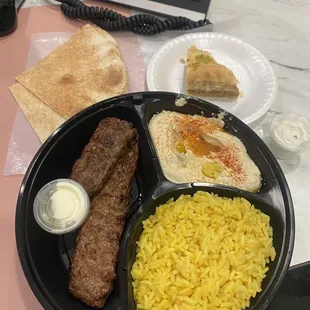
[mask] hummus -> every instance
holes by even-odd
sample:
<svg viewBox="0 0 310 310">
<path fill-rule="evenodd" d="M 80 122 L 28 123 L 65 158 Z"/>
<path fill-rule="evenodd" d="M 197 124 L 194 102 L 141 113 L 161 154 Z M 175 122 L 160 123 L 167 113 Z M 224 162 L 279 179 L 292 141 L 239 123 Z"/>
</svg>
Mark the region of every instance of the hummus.
<svg viewBox="0 0 310 310">
<path fill-rule="evenodd" d="M 168 111 L 163 111 L 153 116 L 149 123 L 149 128 L 158 157 L 165 176 L 171 181 L 175 183 L 200 182 L 207 182 L 227 185 L 253 192 L 257 192 L 261 185 L 261 175 L 258 168 L 249 156 L 243 143 L 237 138 L 224 130 L 224 122 L 216 118 L 208 118 L 197 115 L 192 116 Z"/>
</svg>

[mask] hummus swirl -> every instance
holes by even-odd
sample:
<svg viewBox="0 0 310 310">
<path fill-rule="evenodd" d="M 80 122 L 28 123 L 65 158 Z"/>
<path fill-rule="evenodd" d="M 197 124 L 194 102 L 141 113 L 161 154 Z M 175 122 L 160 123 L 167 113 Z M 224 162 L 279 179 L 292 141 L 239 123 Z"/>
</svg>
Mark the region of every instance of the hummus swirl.
<svg viewBox="0 0 310 310">
<path fill-rule="evenodd" d="M 216 118 L 208 118 L 197 115 L 192 116 L 169 111 L 162 111 L 152 117 L 149 123 L 149 128 L 158 157 L 165 176 L 171 181 L 175 183 L 200 182 L 223 184 L 235 187 L 252 192 L 257 192 L 261 185 L 261 174 L 258 168 L 249 156 L 243 143 L 237 138 L 224 130 L 224 122 Z"/>
</svg>

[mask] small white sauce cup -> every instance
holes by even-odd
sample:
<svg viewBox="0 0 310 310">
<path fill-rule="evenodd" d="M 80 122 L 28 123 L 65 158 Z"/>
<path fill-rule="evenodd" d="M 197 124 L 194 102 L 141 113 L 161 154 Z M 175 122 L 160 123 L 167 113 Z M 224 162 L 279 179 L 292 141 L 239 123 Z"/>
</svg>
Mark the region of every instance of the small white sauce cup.
<svg viewBox="0 0 310 310">
<path fill-rule="evenodd" d="M 80 184 L 70 179 L 57 179 L 48 183 L 40 189 L 35 198 L 33 208 L 34 217 L 41 228 L 50 233 L 55 234 L 64 234 L 73 231 L 82 225 L 88 216 L 90 205 L 88 194 Z"/>
<path fill-rule="evenodd" d="M 300 153 L 306 149 L 310 147 L 310 122 L 305 119 L 304 118 L 294 114 L 281 114 L 274 118 L 271 124 L 271 136 L 273 143 L 271 146 L 271 149 L 276 158 L 281 159 L 287 159 L 291 158 L 295 154 Z"/>
</svg>

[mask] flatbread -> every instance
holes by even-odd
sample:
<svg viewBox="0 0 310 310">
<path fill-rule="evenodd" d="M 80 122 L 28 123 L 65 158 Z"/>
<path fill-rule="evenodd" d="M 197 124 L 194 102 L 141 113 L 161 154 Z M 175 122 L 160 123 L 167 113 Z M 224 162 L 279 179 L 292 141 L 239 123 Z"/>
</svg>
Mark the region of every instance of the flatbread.
<svg viewBox="0 0 310 310">
<path fill-rule="evenodd" d="M 20 108 L 29 122 L 31 126 L 36 133 L 42 143 L 66 120 L 48 106 L 43 103 L 40 99 L 35 96 L 28 90 L 20 84 L 16 83 L 9 88 L 18 104 Z"/>
<path fill-rule="evenodd" d="M 74 36 L 61 46 L 44 58 L 35 66 L 17 76 L 16 80 L 63 117 L 68 118 L 79 112 L 83 109 L 102 100 L 125 93 L 127 90 L 127 71 L 117 44 L 113 37 L 103 30 L 95 26 L 87 24 L 80 29 Z"/>
</svg>

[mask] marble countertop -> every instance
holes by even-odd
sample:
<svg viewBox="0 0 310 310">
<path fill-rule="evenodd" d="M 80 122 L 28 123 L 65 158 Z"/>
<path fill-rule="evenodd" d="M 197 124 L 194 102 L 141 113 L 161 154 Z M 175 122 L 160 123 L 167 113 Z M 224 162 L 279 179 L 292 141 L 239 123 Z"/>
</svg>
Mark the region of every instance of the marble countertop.
<svg viewBox="0 0 310 310">
<path fill-rule="evenodd" d="M 236 36 L 257 48 L 268 58 L 278 78 L 279 89 L 275 103 L 264 117 L 255 122 L 251 126 L 268 145 L 269 142 L 269 130 L 272 119 L 277 115 L 283 113 L 294 113 L 302 116 L 310 120 L 310 18 L 310 0 L 263 0 L 259 1 L 253 0 L 237 0 L 233 1 L 221 0 L 212 0 L 208 16 L 214 25 L 214 31 L 223 32 Z M 279 162 L 285 174 L 290 187 L 294 203 L 296 223 L 296 229 L 295 246 L 291 266 L 310 260 L 310 244 L 308 240 L 310 233 L 310 200 L 310 150 L 289 160 L 284 160 Z M 38 0 L 27 0 L 22 7 L 53 4 L 54 2 Z"/>
<path fill-rule="evenodd" d="M 229 4 L 228 1 L 213 1 L 209 16 L 213 23 L 231 19 L 235 19 L 235 24 L 228 33 L 234 35 L 256 47 L 269 59 L 278 79 L 279 90 L 276 101 L 266 115 L 251 126 L 268 145 L 270 133 L 270 123 L 275 116 L 282 113 L 294 113 L 302 116 L 310 120 L 310 60 L 309 56 L 310 48 L 310 21 L 308 17 L 310 13 L 310 1 L 306 0 L 269 0 L 259 1 L 259 8 L 257 1 L 247 0 L 239 0 Z M 289 160 L 279 160 L 288 182 L 293 199 L 295 212 L 296 227 L 295 246 L 291 266 L 310 260 L 310 244 L 308 240 L 310 233 L 310 208 L 308 204 L 310 197 L 310 150 Z"/>
</svg>

